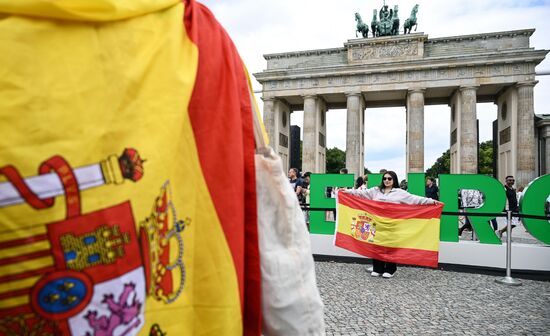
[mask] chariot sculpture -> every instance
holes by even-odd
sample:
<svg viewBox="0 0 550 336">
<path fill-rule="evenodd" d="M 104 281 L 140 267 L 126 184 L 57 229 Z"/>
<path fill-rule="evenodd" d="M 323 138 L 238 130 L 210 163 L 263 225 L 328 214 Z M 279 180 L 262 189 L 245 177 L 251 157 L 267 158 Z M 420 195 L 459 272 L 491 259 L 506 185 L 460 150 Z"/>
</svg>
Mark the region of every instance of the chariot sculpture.
<svg viewBox="0 0 550 336">
<path fill-rule="evenodd" d="M 400 20 L 398 16 L 398 7 L 396 4 L 393 9 L 388 9 L 388 5 L 385 5 L 385 0 L 383 5 L 378 12 L 376 9 L 374 9 L 370 29 L 372 37 L 377 37 L 398 35 L 400 32 Z M 419 5 L 417 3 L 412 9 L 410 17 L 406 19 L 403 28 L 403 34 L 410 34 L 413 26 L 414 26 L 416 32 L 417 24 L 417 20 L 416 13 L 417 15 Z M 356 38 L 358 33 L 362 33 L 363 38 L 368 38 L 369 26 L 363 22 L 360 14 L 355 12 L 356 30 Z"/>
</svg>

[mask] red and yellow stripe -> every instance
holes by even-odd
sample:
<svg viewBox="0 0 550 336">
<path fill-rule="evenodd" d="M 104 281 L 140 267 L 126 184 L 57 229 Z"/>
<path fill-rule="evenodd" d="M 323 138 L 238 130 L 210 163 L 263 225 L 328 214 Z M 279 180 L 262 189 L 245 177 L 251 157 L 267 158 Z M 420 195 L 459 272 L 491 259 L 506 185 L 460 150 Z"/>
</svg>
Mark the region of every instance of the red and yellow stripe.
<svg viewBox="0 0 550 336">
<path fill-rule="evenodd" d="M 199 55 L 197 75 L 189 107 L 189 115 L 192 125 L 203 174 L 232 255 L 238 282 L 243 313 L 243 331 L 245 335 L 259 335 L 261 330 L 261 280 L 258 244 L 254 153 L 254 143 L 250 89 L 244 65 L 231 39 L 206 7 L 193 1 L 187 1 L 185 9 L 185 27 L 190 38 L 198 47 Z"/>
<path fill-rule="evenodd" d="M 338 215 L 335 238 L 335 245 L 368 257 L 391 262 L 433 267 L 437 267 L 438 261 L 440 218 L 443 205 L 418 205 L 398 204 L 368 200 L 344 193 L 339 193 L 337 210 Z M 362 221 L 363 230 L 367 229 L 374 231 L 374 234 L 356 234 L 360 229 L 356 222 Z"/>
</svg>

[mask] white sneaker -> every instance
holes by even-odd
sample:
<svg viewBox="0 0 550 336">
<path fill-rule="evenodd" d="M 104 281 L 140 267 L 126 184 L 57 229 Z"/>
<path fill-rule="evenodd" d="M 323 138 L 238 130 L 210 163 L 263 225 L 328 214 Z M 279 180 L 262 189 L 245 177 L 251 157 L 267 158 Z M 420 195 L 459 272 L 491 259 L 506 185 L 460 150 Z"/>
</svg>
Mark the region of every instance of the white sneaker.
<svg viewBox="0 0 550 336">
<path fill-rule="evenodd" d="M 384 273 L 383 273 L 382 277 L 385 278 L 391 278 L 395 275 L 386 272 Z"/>
<path fill-rule="evenodd" d="M 373 266 L 371 265 L 369 266 L 367 266 L 366 269 L 367 272 L 372 272 L 373 270 Z"/>
<path fill-rule="evenodd" d="M 380 274 L 376 272 L 372 271 L 371 274 L 371 276 L 376 277 L 380 276 Z"/>
</svg>

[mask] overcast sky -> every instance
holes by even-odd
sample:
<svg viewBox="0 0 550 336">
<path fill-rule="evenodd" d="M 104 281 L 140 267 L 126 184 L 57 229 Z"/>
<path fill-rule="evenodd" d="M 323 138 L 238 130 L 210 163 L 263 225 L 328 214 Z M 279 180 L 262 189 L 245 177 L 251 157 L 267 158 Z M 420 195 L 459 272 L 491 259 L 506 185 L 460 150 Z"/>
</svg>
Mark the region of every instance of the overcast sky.
<svg viewBox="0 0 550 336">
<path fill-rule="evenodd" d="M 262 72 L 266 67 L 265 54 L 303 50 L 343 47 L 344 42 L 355 37 L 354 13 L 358 12 L 370 22 L 373 9 L 379 9 L 384 1 L 368 1 L 346 0 L 335 1 L 311 0 L 210 0 L 201 2 L 207 5 L 228 32 L 251 73 Z M 401 0 L 385 2 L 391 7 L 398 4 L 401 22 L 408 17 L 414 4 L 419 4 L 417 32 L 423 32 L 431 38 L 531 28 L 537 29 L 530 40 L 532 48 L 550 50 L 550 1 L 474 0 L 448 1 Z M 372 172 L 383 168 L 396 170 L 400 179 L 405 178 L 405 107 L 370 109 L 367 102 L 365 117 L 365 164 Z M 447 105 L 425 106 L 425 169 L 429 168 L 441 154 L 449 148 L 450 109 Z M 329 110 L 327 117 L 327 148 L 337 147 L 346 151 L 346 110 Z M 550 76 L 537 76 L 538 83 L 535 87 L 535 114 L 550 114 Z M 496 118 L 496 105 L 488 102 L 477 106 L 480 129 L 480 141 L 490 140 L 492 136 L 491 124 Z M 291 123 L 302 127 L 303 112 L 299 111 L 291 114 Z M 536 68 L 537 72 L 550 71 L 550 55 Z M 254 89 L 261 90 L 261 85 L 252 77 Z M 260 108 L 263 106 L 260 95 L 256 95 Z M 390 133 L 385 129 L 383 125 L 389 125 Z"/>
</svg>

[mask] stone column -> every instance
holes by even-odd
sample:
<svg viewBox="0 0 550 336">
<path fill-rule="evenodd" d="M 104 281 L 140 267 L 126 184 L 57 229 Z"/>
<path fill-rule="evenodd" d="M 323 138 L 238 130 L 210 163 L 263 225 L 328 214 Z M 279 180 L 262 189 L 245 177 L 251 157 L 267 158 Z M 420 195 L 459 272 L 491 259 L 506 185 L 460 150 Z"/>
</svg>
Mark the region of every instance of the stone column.
<svg viewBox="0 0 550 336">
<path fill-rule="evenodd" d="M 424 89 L 414 89 L 409 91 L 407 97 L 407 140 L 407 173 L 420 173 L 424 172 Z"/>
<path fill-rule="evenodd" d="M 276 122 L 277 122 L 275 110 L 275 98 L 262 98 L 263 102 L 263 118 L 264 126 L 268 136 L 269 141 L 269 145 L 276 151 L 277 149 L 275 145 L 276 127 Z"/>
<path fill-rule="evenodd" d="M 347 122 L 346 145 L 346 167 L 349 173 L 355 174 L 355 177 L 362 176 L 364 171 L 364 162 L 362 162 L 363 143 L 361 138 L 363 133 L 363 115 L 364 105 L 362 96 L 360 92 L 354 92 L 352 93 L 347 93 Z"/>
<path fill-rule="evenodd" d="M 302 171 L 307 172 L 307 171 L 316 172 L 316 156 L 318 132 L 317 96 L 313 95 L 304 96 L 304 109 L 303 132 L 302 155 Z"/>
<path fill-rule="evenodd" d="M 477 151 L 478 147 L 477 124 L 477 117 L 476 106 L 477 100 L 476 93 L 477 87 L 460 87 L 461 112 L 460 110 L 461 115 L 459 133 L 460 131 L 460 150 L 459 159 L 461 163 L 460 173 L 465 174 L 477 174 L 478 170 L 478 158 Z"/>
<path fill-rule="evenodd" d="M 537 82 L 531 81 L 517 84 L 518 99 L 517 114 L 517 156 L 516 187 L 525 186 L 535 178 L 535 170 L 536 154 L 534 134 L 534 113 L 533 90 L 534 86 Z"/>
</svg>

